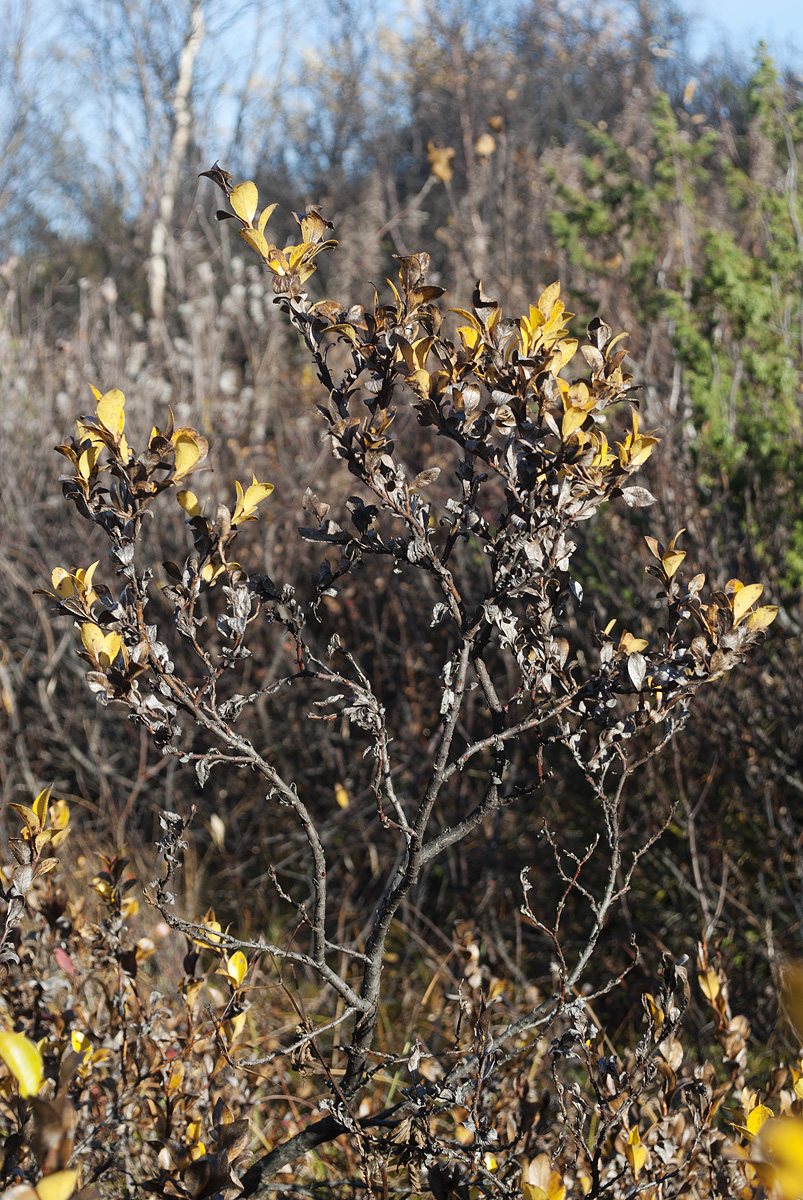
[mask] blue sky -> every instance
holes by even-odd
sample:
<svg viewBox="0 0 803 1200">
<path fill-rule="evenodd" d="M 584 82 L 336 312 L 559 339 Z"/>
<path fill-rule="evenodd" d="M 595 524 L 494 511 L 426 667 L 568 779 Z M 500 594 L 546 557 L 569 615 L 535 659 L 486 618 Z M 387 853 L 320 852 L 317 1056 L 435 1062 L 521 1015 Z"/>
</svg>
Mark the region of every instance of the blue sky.
<svg viewBox="0 0 803 1200">
<path fill-rule="evenodd" d="M 803 72 L 803 0 L 695 0 L 684 0 L 683 6 L 690 15 L 696 17 L 694 49 L 713 53 L 727 41 L 734 48 L 750 48 L 763 38 L 775 56 L 782 65 L 794 66 L 795 57 L 798 61 Z"/>
</svg>

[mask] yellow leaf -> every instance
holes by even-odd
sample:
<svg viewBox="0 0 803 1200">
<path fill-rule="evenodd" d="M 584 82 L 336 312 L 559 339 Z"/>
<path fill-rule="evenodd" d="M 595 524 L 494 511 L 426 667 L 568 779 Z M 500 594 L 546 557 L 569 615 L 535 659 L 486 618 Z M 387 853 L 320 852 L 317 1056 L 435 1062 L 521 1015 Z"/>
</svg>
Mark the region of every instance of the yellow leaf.
<svg viewBox="0 0 803 1200">
<path fill-rule="evenodd" d="M 263 234 L 260 230 L 255 230 L 246 227 L 240 229 L 240 236 L 263 258 L 267 260 L 276 249 L 276 247 L 269 244 Z"/>
<path fill-rule="evenodd" d="M 762 1181 L 770 1187 L 774 1186 L 783 1200 L 798 1200 L 803 1193 L 803 1121 L 797 1118 L 770 1121 L 765 1124 L 757 1141 L 757 1147 L 767 1161 L 759 1162 L 753 1159 Z"/>
<path fill-rule="evenodd" d="M 577 339 L 568 339 L 557 344 L 550 358 L 548 368 L 552 374 L 556 374 L 571 361 L 577 351 L 578 343 Z"/>
<path fill-rule="evenodd" d="M 739 623 L 755 601 L 759 599 L 764 589 L 764 585 L 759 583 L 743 587 L 734 594 L 732 601 L 732 608 L 734 621 L 734 625 L 740 624 Z"/>
<path fill-rule="evenodd" d="M 82 624 L 81 636 L 84 647 L 102 669 L 108 668 L 122 648 L 122 638 L 120 634 L 113 631 L 105 635 L 98 625 L 90 622 Z"/>
<path fill-rule="evenodd" d="M 174 480 L 177 482 L 192 470 L 195 465 L 206 456 L 208 449 L 208 442 L 194 430 L 187 428 L 182 428 L 175 431 L 171 440 L 175 451 L 175 463 Z"/>
<path fill-rule="evenodd" d="M 207 584 L 212 585 L 222 573 L 226 570 L 219 560 L 215 558 L 201 567 L 200 574 L 201 579 Z"/>
<path fill-rule="evenodd" d="M 227 974 L 234 982 L 237 987 L 241 985 L 247 971 L 248 966 L 246 957 L 241 950 L 236 950 L 227 960 Z"/>
<path fill-rule="evenodd" d="M 549 1200 L 548 1193 L 540 1186 L 530 1184 L 526 1182 L 522 1182 L 522 1192 L 525 1200 Z"/>
<path fill-rule="evenodd" d="M 121 390 L 115 388 L 100 397 L 96 391 L 97 401 L 97 416 L 100 423 L 113 437 L 119 443 L 124 427 L 124 411 L 125 397 Z"/>
<path fill-rule="evenodd" d="M 77 467 L 79 475 L 84 479 L 88 481 L 91 477 L 103 446 L 102 444 L 94 444 L 82 452 L 78 460 Z"/>
<path fill-rule="evenodd" d="M 181 1086 L 183 1081 L 185 1070 L 185 1063 L 181 1060 L 175 1060 L 172 1069 L 168 1086 L 168 1092 L 171 1093 L 178 1090 Z"/>
<path fill-rule="evenodd" d="M 77 1185 L 79 1173 L 78 1169 L 66 1169 L 52 1173 L 42 1178 L 37 1185 L 36 1192 L 40 1200 L 67 1200 L 75 1191 Z"/>
<path fill-rule="evenodd" d="M 663 556 L 661 561 L 667 576 L 670 580 L 678 569 L 686 555 L 686 551 L 681 551 L 675 552 L 667 551 Z"/>
<path fill-rule="evenodd" d="M 252 225 L 258 204 L 258 191 L 253 181 L 246 181 L 233 188 L 229 198 L 230 205 L 235 214 L 247 225 Z"/>
<path fill-rule="evenodd" d="M 474 148 L 475 153 L 478 157 L 487 158 L 495 152 L 496 146 L 496 142 L 494 138 L 491 134 L 484 132 L 477 138 Z"/>
<path fill-rule="evenodd" d="M 567 440 L 580 428 L 587 418 L 588 414 L 584 409 L 578 408 L 569 408 L 564 414 L 561 427 L 561 436 L 563 441 Z"/>
<path fill-rule="evenodd" d="M 750 631 L 762 630 L 768 627 L 775 619 L 778 613 L 778 608 L 772 604 L 760 607 L 749 614 L 746 621 L 747 627 Z"/>
<path fill-rule="evenodd" d="M 267 261 L 268 267 L 276 274 L 282 276 L 289 274 L 290 270 L 289 264 L 283 252 L 276 247 L 269 247 L 270 252 Z"/>
<path fill-rule="evenodd" d="M 74 575 L 76 590 L 86 596 L 87 600 L 90 601 L 96 598 L 96 594 L 92 588 L 92 581 L 95 571 L 99 564 L 99 560 L 97 560 L 86 569 L 76 569 Z"/>
<path fill-rule="evenodd" d="M 720 982 L 717 974 L 713 969 L 710 969 L 698 975 L 698 982 L 703 993 L 709 1001 L 715 1000 L 720 991 Z"/>
<path fill-rule="evenodd" d="M 214 909 L 209 909 L 202 920 L 201 926 L 205 935 L 205 940 L 192 939 L 200 946 L 205 946 L 209 943 L 215 944 L 219 943 L 221 939 L 216 935 L 220 933 L 222 927 L 215 917 Z"/>
<path fill-rule="evenodd" d="M 619 649 L 628 656 L 634 653 L 640 652 L 646 649 L 649 645 L 648 640 L 634 637 L 630 632 L 624 631 L 620 639 Z"/>
<path fill-rule="evenodd" d="M 17 804 L 12 802 L 9 807 L 20 815 L 25 823 L 28 829 L 32 831 L 37 834 L 41 828 L 37 814 L 33 809 L 26 806 Z"/>
<path fill-rule="evenodd" d="M 261 214 L 258 223 L 258 232 L 263 233 L 268 220 L 278 205 L 274 203 L 265 208 Z"/>
<path fill-rule="evenodd" d="M 766 1122 L 773 1118 L 774 1114 L 770 1108 L 761 1104 L 757 1104 L 752 1110 L 748 1116 L 746 1122 L 746 1128 L 751 1135 L 755 1136 Z"/>
<path fill-rule="evenodd" d="M 200 515 L 200 508 L 198 500 L 195 494 L 190 491 L 179 491 L 177 494 L 177 499 L 181 507 L 187 512 L 188 516 L 192 518 Z"/>
<path fill-rule="evenodd" d="M 110 883 L 99 876 L 95 876 L 91 882 L 90 885 L 95 892 L 105 901 L 110 901 L 113 896 L 113 889 Z"/>
<path fill-rule="evenodd" d="M 51 580 L 56 596 L 61 599 L 65 599 L 76 593 L 75 581 L 70 572 L 60 567 L 55 567 L 51 574 Z"/>
<path fill-rule="evenodd" d="M 64 829 L 70 821 L 70 811 L 69 806 L 64 800 L 54 800 L 50 806 L 50 824 L 53 829 Z"/>
<path fill-rule="evenodd" d="M 48 804 L 52 787 L 49 786 L 41 791 L 35 800 L 33 805 L 33 809 L 37 816 L 42 827 L 45 825 L 47 816 Z"/>
<path fill-rule="evenodd" d="M 335 798 L 338 805 L 342 810 L 348 807 L 350 802 L 348 792 L 341 782 L 335 785 Z"/>
<path fill-rule="evenodd" d="M 542 293 L 537 302 L 537 308 L 547 320 L 552 314 L 555 304 L 560 294 L 561 283 L 558 280 L 547 287 Z"/>
<path fill-rule="evenodd" d="M 734 1124 L 733 1128 L 743 1135 L 748 1141 L 752 1141 L 765 1123 L 772 1119 L 774 1115 L 771 1109 L 763 1105 L 759 1104 L 751 1109 L 746 1119 L 745 1125 Z"/>
<path fill-rule="evenodd" d="M 4 1030 L 0 1035 L 0 1056 L 5 1062 L 11 1073 L 18 1082 L 20 1095 L 24 1097 L 35 1096 L 41 1087 L 43 1078 L 43 1061 L 35 1044 L 21 1034 Z"/>
<path fill-rule="evenodd" d="M 62 827 L 52 834 L 50 838 L 51 846 L 53 850 L 57 849 L 66 839 L 70 831 L 68 827 Z"/>
<path fill-rule="evenodd" d="M 81 1054 L 84 1064 L 88 1061 L 92 1053 L 92 1045 L 88 1037 L 83 1033 L 76 1030 L 72 1030 L 70 1038 L 72 1048 L 77 1054 Z"/>
<path fill-rule="evenodd" d="M 629 1134 L 628 1143 L 625 1149 L 625 1155 L 636 1179 L 644 1165 L 647 1157 L 647 1149 L 641 1144 L 638 1129 L 632 1129 Z"/>
<path fill-rule="evenodd" d="M 634 442 L 633 450 L 630 456 L 629 462 L 630 468 L 635 468 L 643 464 L 650 456 L 655 445 L 658 444 L 659 439 L 652 437 L 640 435 Z"/>
</svg>

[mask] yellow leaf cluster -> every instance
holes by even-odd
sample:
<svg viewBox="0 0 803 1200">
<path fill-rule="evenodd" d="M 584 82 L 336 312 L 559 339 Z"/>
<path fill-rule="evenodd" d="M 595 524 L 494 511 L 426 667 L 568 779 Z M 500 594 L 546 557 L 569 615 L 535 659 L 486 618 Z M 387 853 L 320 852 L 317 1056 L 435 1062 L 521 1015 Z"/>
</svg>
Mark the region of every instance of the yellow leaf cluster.
<svg viewBox="0 0 803 1200">
<path fill-rule="evenodd" d="M 619 643 L 618 650 L 628 656 L 634 653 L 641 652 L 647 648 L 649 644 L 646 639 L 637 638 L 628 631 L 623 631 Z"/>
<path fill-rule="evenodd" d="M 222 928 L 220 924 L 216 919 L 214 909 L 209 908 L 203 918 L 201 924 L 204 936 L 201 938 L 196 938 L 192 939 L 195 944 L 205 948 L 210 944 L 214 945 L 220 943 L 221 939 L 218 935 L 222 932 Z"/>
<path fill-rule="evenodd" d="M 87 1076 L 94 1067 L 107 1061 L 111 1055 L 111 1051 L 105 1047 L 94 1048 L 92 1043 L 88 1036 L 80 1031 L 72 1030 L 70 1037 L 71 1046 L 74 1052 L 81 1055 L 82 1061 L 79 1070 L 83 1078 Z"/>
<path fill-rule="evenodd" d="M 252 483 L 244 492 L 239 482 L 235 481 L 237 499 L 231 522 L 233 526 L 248 520 L 258 519 L 257 509 L 259 503 L 270 495 L 275 487 L 271 484 L 258 482 L 254 475 Z"/>
<path fill-rule="evenodd" d="M 92 587 L 92 581 L 95 571 L 99 564 L 98 560 L 85 569 L 76 569 L 69 571 L 61 567 L 55 567 L 51 574 L 51 579 L 54 590 L 55 597 L 61 600 L 76 596 L 83 600 L 88 608 L 97 598 L 97 594 Z"/>
<path fill-rule="evenodd" d="M 246 974 L 248 967 L 246 956 L 241 950 L 237 950 L 231 956 L 227 958 L 225 968 L 217 972 L 231 983 L 235 989 L 240 987 Z"/>
<path fill-rule="evenodd" d="M 39 793 L 31 807 L 10 802 L 9 807 L 23 819 L 25 826 L 22 836 L 27 840 L 33 841 L 37 855 L 47 842 L 51 849 L 56 849 L 67 838 L 70 815 L 69 806 L 63 801 L 54 801 L 50 804 L 51 787 L 47 787 Z"/>
<path fill-rule="evenodd" d="M 733 624 L 734 628 L 745 621 L 750 630 L 762 630 L 768 627 L 776 618 L 778 611 L 777 607 L 773 605 L 766 605 L 750 611 L 755 603 L 761 596 L 765 587 L 761 583 L 745 585 L 737 579 L 730 579 L 725 587 L 725 591 L 728 595 L 733 617 Z"/>
<path fill-rule="evenodd" d="M 553 350 L 547 368 L 555 376 L 575 355 L 578 344 L 577 340 L 563 336 L 574 314 L 565 310 L 563 302 L 559 299 L 561 286 L 557 280 L 544 289 L 535 305 L 530 305 L 528 314 L 519 319 L 519 352 L 524 357 L 529 358 L 544 350 Z"/>
<path fill-rule="evenodd" d="M 639 1131 L 634 1128 L 629 1131 L 628 1142 L 625 1148 L 625 1155 L 633 1173 L 636 1180 L 646 1161 L 648 1152 L 646 1148 L 641 1143 Z"/>
<path fill-rule="evenodd" d="M 282 251 L 274 244 L 267 241 L 264 232 L 267 222 L 277 205 L 273 203 L 264 209 L 255 224 L 255 219 L 259 201 L 257 188 L 252 181 L 246 181 L 234 187 L 229 195 L 229 201 L 235 216 L 241 224 L 240 235 L 277 277 L 297 277 L 303 283 L 318 269 L 313 261 L 321 251 L 331 248 L 337 244 L 333 239 L 324 239 L 325 230 L 330 226 L 315 209 L 297 219 L 301 227 L 303 241 L 299 244 L 287 246 Z"/>
<path fill-rule="evenodd" d="M 447 183 L 453 178 L 454 172 L 451 164 L 456 152 L 452 147 L 439 147 L 430 142 L 427 145 L 427 157 L 432 175 L 441 182 Z"/>
<path fill-rule="evenodd" d="M 123 643 L 121 634 L 114 631 L 105 634 L 99 626 L 92 622 L 85 622 L 81 628 L 81 639 L 88 656 L 99 670 L 106 671 L 121 652 L 125 662 L 128 662 L 128 655 Z"/>
<path fill-rule="evenodd" d="M 638 426 L 638 413 L 633 411 L 633 431 L 627 434 L 624 443 L 618 443 L 620 464 L 624 468 L 631 471 L 642 465 L 650 456 L 654 447 L 660 439 L 652 435 L 644 435 L 639 433 Z"/>
<path fill-rule="evenodd" d="M 521 1183 L 524 1200 L 564 1200 L 566 1190 L 562 1177 L 559 1172 L 553 1169 L 548 1155 L 542 1153 L 526 1165 L 523 1169 Z"/>
</svg>

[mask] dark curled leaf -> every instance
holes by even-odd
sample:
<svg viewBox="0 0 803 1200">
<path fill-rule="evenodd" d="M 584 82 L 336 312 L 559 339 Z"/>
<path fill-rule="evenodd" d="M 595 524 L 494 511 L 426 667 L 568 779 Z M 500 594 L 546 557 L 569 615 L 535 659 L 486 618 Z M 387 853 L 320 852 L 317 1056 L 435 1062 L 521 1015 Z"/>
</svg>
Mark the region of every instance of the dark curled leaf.
<svg viewBox="0 0 803 1200">
<path fill-rule="evenodd" d="M 240 694 L 236 694 L 226 701 L 218 706 L 218 712 L 221 717 L 228 721 L 234 721 L 239 715 L 243 708 L 249 702 L 249 697 Z"/>
<path fill-rule="evenodd" d="M 349 535 L 342 531 L 330 533 L 322 530 L 309 527 L 299 527 L 299 534 L 304 540 L 341 544 L 346 543 L 349 539 Z"/>
<path fill-rule="evenodd" d="M 594 317 L 589 324 L 588 329 L 588 337 L 593 346 L 601 351 L 611 336 L 611 328 L 598 317 Z"/>
<path fill-rule="evenodd" d="M 430 626 L 435 627 L 448 616 L 448 607 L 444 602 L 439 602 L 434 606 L 431 619 Z"/>
<path fill-rule="evenodd" d="M 577 581 L 573 580 L 569 580 L 569 587 L 572 593 L 575 597 L 578 603 L 582 604 L 584 592 L 582 585 Z"/>
</svg>

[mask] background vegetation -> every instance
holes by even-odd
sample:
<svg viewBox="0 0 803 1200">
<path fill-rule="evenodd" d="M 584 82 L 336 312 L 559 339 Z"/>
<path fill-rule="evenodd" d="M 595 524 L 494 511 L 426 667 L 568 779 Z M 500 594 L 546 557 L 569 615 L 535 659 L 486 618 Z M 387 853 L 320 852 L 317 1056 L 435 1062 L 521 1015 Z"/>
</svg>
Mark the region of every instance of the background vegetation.
<svg viewBox="0 0 803 1200">
<path fill-rule="evenodd" d="M 642 773 L 624 827 L 637 838 L 641 813 L 674 816 L 596 953 L 611 978 L 633 963 L 632 935 L 643 952 L 625 987 L 599 998 L 600 1057 L 638 1044 L 642 991 L 657 995 L 661 954 L 701 956 L 685 1019 L 699 1082 L 778 1104 L 799 1050 L 777 1022 L 780 967 L 803 948 L 803 748 L 800 722 L 803 434 L 803 203 L 799 190 L 803 113 L 800 76 L 781 72 L 761 49 L 751 63 L 690 62 L 680 13 L 671 4 L 425 6 L 415 18 L 387 26 L 364 5 L 338 4 L 314 36 L 247 7 L 145 1 L 70 8 L 74 39 L 57 60 L 27 3 L 11 4 L 2 74 L 0 208 L 6 257 L 0 268 L 0 461 L 3 465 L 0 594 L 0 765 L 6 838 L 20 834 L 10 802 L 29 806 L 46 785 L 71 808 L 70 871 L 57 874 L 29 937 L 30 977 L 11 986 L 4 1004 L 14 1020 L 42 1002 L 32 981 L 60 969 L 81 1019 L 65 1018 L 53 1041 L 82 1028 L 97 1051 L 113 1047 L 122 1019 L 111 980 L 128 954 L 159 963 L 148 978 L 169 993 L 221 964 L 206 951 L 188 949 L 145 905 L 125 907 L 124 878 L 153 879 L 159 811 L 197 811 L 179 884 L 182 911 L 281 943 L 293 936 L 274 891 L 261 886 L 270 861 L 291 879 L 303 866 L 303 845 L 276 826 L 246 770 L 211 777 L 203 793 L 174 757 L 162 756 L 143 728 L 94 703 L 71 625 L 42 594 L 54 565 L 85 566 L 106 553 L 97 531 L 78 544 L 58 493 L 55 447 L 92 403 L 89 386 L 123 389 L 140 442 L 171 404 L 178 424 L 209 434 L 212 502 L 230 495 L 232 478 L 271 480 L 282 502 L 247 532 L 250 552 L 272 578 L 315 574 L 321 555 L 295 538 L 309 484 L 342 510 L 350 493 L 321 438 L 317 374 L 275 306 L 265 270 L 214 216 L 211 184 L 196 177 L 217 158 L 285 212 L 316 203 L 335 222 L 340 248 L 309 284 L 314 296 L 372 305 L 371 282 L 397 276 L 392 255 L 431 252 L 429 282 L 448 288 L 447 302 L 468 309 L 477 278 L 507 312 L 520 313 L 558 278 L 581 337 L 594 314 L 628 333 L 643 430 L 659 430 L 663 449 L 645 464 L 640 480 L 658 500 L 648 511 L 607 509 L 581 539 L 573 569 L 601 630 L 614 618 L 635 631 L 655 615 L 655 583 L 644 576 L 643 533 L 668 539 L 685 526 L 683 546 L 714 582 L 761 579 L 780 614 L 764 647 L 698 699 L 691 722 Z M 528 945 L 521 915 L 520 861 L 544 862 L 537 821 L 519 813 L 459 844 L 404 909 L 389 952 L 399 958 L 399 990 L 384 997 L 380 1030 L 402 1021 L 411 1051 L 442 996 L 468 988 L 477 1002 L 505 978 L 525 990 L 550 977 L 549 955 Z M 96 1124 L 77 1149 L 103 1185 L 105 1140 L 117 1120 L 151 1122 L 152 1180 L 178 1171 L 174 1141 L 239 1152 L 242 1126 L 225 1142 L 225 1116 L 248 1110 L 248 1087 L 227 1062 L 219 1035 L 241 981 L 235 963 L 206 1010 L 173 1013 L 157 1037 L 159 1002 L 142 991 L 146 1093 L 84 1098 Z M 404 714 L 403 778 L 412 782 L 437 698 L 421 691 L 421 664 L 433 651 L 428 612 L 402 582 L 369 569 L 328 604 L 393 710 Z M 311 744 L 303 704 L 264 698 L 247 719 L 280 771 L 303 780 L 332 820 L 332 836 L 369 880 L 381 867 L 369 782 L 355 770 L 345 731 Z M 309 982 L 250 979 L 255 1055 L 283 1047 L 320 1003 Z M 304 1125 L 331 1081 L 282 1057 L 270 1079 L 270 1116 L 258 1132 L 266 1150 Z M 578 850 L 597 832 L 577 777 L 563 768 L 537 802 L 537 811 Z M 539 1066 L 515 1116 L 539 1135 L 519 1148 L 523 1163 L 558 1153 L 538 1108 L 548 1090 Z M 336 1180 L 358 1189 L 357 1153 L 325 1147 L 286 1186 Z M 155 561 L 184 561 L 184 528 L 157 518 L 147 532 Z M 135 1177 L 141 1148 L 130 1142 L 115 1195 Z M 258 76 L 260 38 L 274 46 L 275 74 Z M 410 474 L 428 465 L 435 446 L 423 430 Z M 570 904 L 563 929 L 580 944 L 584 931 Z M 710 1194 L 727 1194 L 733 1180 L 710 1169 Z M 26 1166 L 11 1148 L 3 1182 Z M 254 58 L 234 56 L 228 23 Z M 215 124 L 224 106 L 233 132 L 224 140 Z M 338 896 L 347 925 L 355 897 Z M 63 1147 L 46 1169 L 68 1169 Z"/>
</svg>

